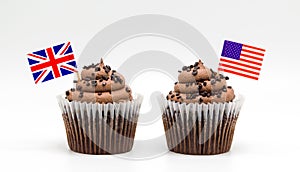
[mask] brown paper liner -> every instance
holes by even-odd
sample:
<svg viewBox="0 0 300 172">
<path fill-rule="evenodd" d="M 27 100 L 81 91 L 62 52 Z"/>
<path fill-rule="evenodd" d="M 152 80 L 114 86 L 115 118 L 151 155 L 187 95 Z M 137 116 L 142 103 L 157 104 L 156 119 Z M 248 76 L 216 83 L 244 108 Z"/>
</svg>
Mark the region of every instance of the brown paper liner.
<svg viewBox="0 0 300 172">
<path fill-rule="evenodd" d="M 165 110 L 168 114 L 163 113 L 162 118 L 163 122 L 166 136 L 167 144 L 170 151 L 178 153 L 196 155 L 211 155 L 224 153 L 229 151 L 231 147 L 236 123 L 238 118 L 238 114 L 228 118 L 227 118 L 225 114 L 222 120 L 218 121 L 214 118 L 211 119 L 207 118 L 205 119 L 202 114 L 200 119 L 197 117 L 195 120 L 187 119 L 184 114 L 174 112 L 172 116 L 169 109 Z"/>
<path fill-rule="evenodd" d="M 68 144 L 71 150 L 79 153 L 99 155 L 104 154 L 115 154 L 128 152 L 132 149 L 138 117 L 138 114 L 135 114 L 127 119 L 119 114 L 112 114 L 111 115 L 109 111 L 106 119 L 98 113 L 94 119 L 88 118 L 87 114 L 83 114 L 83 119 L 80 119 L 81 115 L 75 113 L 73 116 L 66 113 L 62 114 L 65 126 Z"/>
</svg>

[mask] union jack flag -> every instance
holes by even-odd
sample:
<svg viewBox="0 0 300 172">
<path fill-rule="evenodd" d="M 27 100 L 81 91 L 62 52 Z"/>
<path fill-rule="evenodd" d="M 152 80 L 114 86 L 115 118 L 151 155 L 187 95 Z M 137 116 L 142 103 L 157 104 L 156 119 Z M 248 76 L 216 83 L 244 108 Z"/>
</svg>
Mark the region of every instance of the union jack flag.
<svg viewBox="0 0 300 172">
<path fill-rule="evenodd" d="M 28 56 L 28 60 L 32 73 L 35 83 L 35 84 L 48 81 L 53 79 L 56 78 L 77 72 L 77 68 L 76 63 L 73 52 L 70 42 L 69 42 L 61 44 L 31 53 L 27 54 Z"/>
</svg>

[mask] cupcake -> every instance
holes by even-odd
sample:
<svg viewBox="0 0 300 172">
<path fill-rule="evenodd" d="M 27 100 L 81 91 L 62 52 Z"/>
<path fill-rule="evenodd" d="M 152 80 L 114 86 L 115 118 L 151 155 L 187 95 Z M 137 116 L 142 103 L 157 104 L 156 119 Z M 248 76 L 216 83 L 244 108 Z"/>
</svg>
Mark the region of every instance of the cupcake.
<svg viewBox="0 0 300 172">
<path fill-rule="evenodd" d="M 226 82 L 229 78 L 204 66 L 200 59 L 199 62 L 189 66 L 183 66 L 182 70 L 179 71 L 178 82 L 175 82 L 174 90 L 170 91 L 167 96 L 163 98 L 162 105 L 163 114 L 162 116 L 166 137 L 168 147 L 170 151 L 186 154 L 203 155 L 210 155 L 224 153 L 229 151 L 232 143 L 235 127 L 243 101 L 242 96 L 236 94 L 231 86 L 227 86 Z"/>
<path fill-rule="evenodd" d="M 114 154 L 127 152 L 132 149 L 139 112 L 142 99 L 139 95 L 133 97 L 132 92 L 129 86 L 125 84 L 125 79 L 121 74 L 114 70 L 113 71 L 109 65 L 104 65 L 102 58 L 99 64 L 92 64 L 88 66 L 84 66 L 78 79 L 74 81 L 76 87 L 66 91 L 64 96 L 58 96 L 58 101 L 60 105 L 65 126 L 68 144 L 71 150 L 76 152 L 88 154 Z"/>
</svg>

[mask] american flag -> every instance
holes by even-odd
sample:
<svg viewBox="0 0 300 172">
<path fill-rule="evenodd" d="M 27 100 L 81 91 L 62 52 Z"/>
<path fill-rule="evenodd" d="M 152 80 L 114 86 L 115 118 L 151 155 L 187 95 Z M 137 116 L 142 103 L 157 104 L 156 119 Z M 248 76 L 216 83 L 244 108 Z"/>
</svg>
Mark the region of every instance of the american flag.
<svg viewBox="0 0 300 172">
<path fill-rule="evenodd" d="M 35 84 L 48 81 L 53 79 L 56 78 L 77 72 L 77 68 L 76 63 L 73 52 L 70 42 L 69 42 L 61 44 L 31 53 L 27 54 L 28 56 L 28 60 L 30 67 L 35 83 Z"/>
<path fill-rule="evenodd" d="M 222 71 L 245 77 L 256 80 L 258 80 L 258 79 L 260 72 L 265 51 L 265 49 L 260 48 L 252 46 L 225 40 L 224 43 L 220 61 L 219 66 L 219 71 Z"/>
</svg>

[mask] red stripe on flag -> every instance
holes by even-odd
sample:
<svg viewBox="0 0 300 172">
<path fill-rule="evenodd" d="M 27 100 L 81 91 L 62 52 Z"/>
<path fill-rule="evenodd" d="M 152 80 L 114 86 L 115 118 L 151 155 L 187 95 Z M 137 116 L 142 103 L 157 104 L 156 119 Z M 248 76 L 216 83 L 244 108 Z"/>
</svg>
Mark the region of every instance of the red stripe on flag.
<svg viewBox="0 0 300 172">
<path fill-rule="evenodd" d="M 250 58 L 257 60 L 263 61 L 263 59 L 261 58 L 256 57 L 249 55 L 241 53 L 240 56 L 242 56 Z"/>
<path fill-rule="evenodd" d="M 242 48 L 242 51 L 249 53 L 255 54 L 260 56 L 264 56 L 264 54 L 262 53 L 260 53 L 253 51 L 245 49 Z"/>
<path fill-rule="evenodd" d="M 252 61 L 240 58 L 240 61 L 251 63 L 257 65 L 262 66 L 262 63 Z"/>
<path fill-rule="evenodd" d="M 75 70 L 66 66 L 62 65 L 61 66 L 61 67 L 69 70 L 75 72 L 77 72 L 77 70 Z"/>
<path fill-rule="evenodd" d="M 226 64 L 219 63 L 221 64 L 218 65 L 222 66 L 234 69 L 249 73 L 257 75 L 259 75 L 259 73 L 258 72 L 254 72 L 249 70 L 237 67 Z"/>
<path fill-rule="evenodd" d="M 61 51 L 60 55 L 63 55 L 69 46 L 70 44 L 70 42 L 68 42 L 66 46 L 62 52 Z"/>
<path fill-rule="evenodd" d="M 35 82 L 36 85 L 42 77 L 44 75 L 47 70 L 44 70 L 42 73 Z"/>
<path fill-rule="evenodd" d="M 255 46 L 245 45 L 243 44 L 244 47 L 250 48 L 261 51 L 265 52 L 265 49 L 254 47 Z"/>
<path fill-rule="evenodd" d="M 238 65 L 243 66 L 249 68 L 255 69 L 256 70 L 260 70 L 260 68 L 249 65 L 248 65 L 241 63 L 233 61 L 228 60 L 223 58 L 221 58 L 220 61 L 223 62 L 221 61 L 226 62 Z"/>
<path fill-rule="evenodd" d="M 37 56 L 33 54 L 28 54 L 26 55 L 31 56 L 42 60 L 46 60 L 48 59 L 38 56 Z"/>
<path fill-rule="evenodd" d="M 224 71 L 225 72 L 234 74 L 245 77 L 256 80 L 258 80 L 258 77 L 256 77 L 244 74 L 229 70 L 220 68 L 217 70 L 221 71 Z"/>
<path fill-rule="evenodd" d="M 50 64 L 52 67 L 52 69 L 54 73 L 55 78 L 61 77 L 60 76 L 60 75 L 58 67 L 56 61 L 59 59 L 55 59 L 54 54 L 52 50 L 52 48 L 47 48 L 46 51 L 48 55 Z"/>
</svg>

